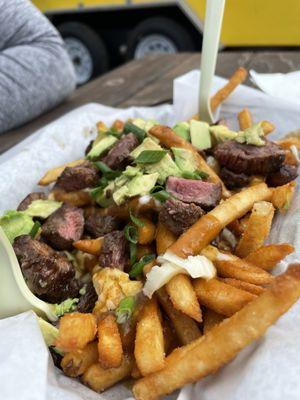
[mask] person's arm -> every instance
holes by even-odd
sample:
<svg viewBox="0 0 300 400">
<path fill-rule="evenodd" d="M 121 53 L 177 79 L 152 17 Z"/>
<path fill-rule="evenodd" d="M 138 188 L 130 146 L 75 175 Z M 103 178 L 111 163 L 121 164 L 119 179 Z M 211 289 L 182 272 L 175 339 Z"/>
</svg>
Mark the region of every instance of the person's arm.
<svg viewBox="0 0 300 400">
<path fill-rule="evenodd" d="M 29 0 L 0 0 L 0 133 L 18 126 L 34 118 L 59 103 L 75 89 L 75 73 L 71 62 L 63 46 L 63 42 L 58 33 L 45 16 L 38 11 Z"/>
</svg>

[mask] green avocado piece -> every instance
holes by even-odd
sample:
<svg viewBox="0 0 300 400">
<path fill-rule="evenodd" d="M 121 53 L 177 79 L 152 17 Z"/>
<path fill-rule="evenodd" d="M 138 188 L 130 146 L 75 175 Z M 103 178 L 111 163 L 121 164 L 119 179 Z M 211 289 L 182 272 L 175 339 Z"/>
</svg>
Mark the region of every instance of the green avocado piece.
<svg viewBox="0 0 300 400">
<path fill-rule="evenodd" d="M 118 205 L 120 205 L 125 201 L 128 196 L 129 198 L 129 190 L 127 186 L 122 186 L 113 193 L 113 198 L 114 202 Z"/>
<path fill-rule="evenodd" d="M 58 336 L 58 329 L 50 323 L 46 321 L 40 317 L 38 317 L 38 322 L 44 339 L 46 344 L 48 347 L 53 346 Z"/>
<path fill-rule="evenodd" d="M 177 135 L 181 137 L 187 141 L 190 141 L 190 127 L 189 123 L 184 121 L 185 122 L 180 122 L 175 125 L 172 129 Z"/>
<path fill-rule="evenodd" d="M 127 184 L 128 192 L 128 197 L 141 196 L 148 194 L 149 194 L 150 190 L 154 187 L 159 176 L 159 172 L 154 173 L 135 177 Z"/>
<path fill-rule="evenodd" d="M 92 195 L 92 196 L 95 200 L 97 204 L 104 208 L 108 207 L 113 204 L 113 199 L 112 195 L 115 189 L 115 183 L 116 182 L 112 181 L 103 189 L 98 190 L 97 188 L 96 188 L 91 191 Z"/>
<path fill-rule="evenodd" d="M 176 164 L 173 160 L 170 154 L 166 154 L 160 161 L 154 164 L 143 164 L 143 168 L 146 172 L 150 174 L 156 173 L 160 174 L 158 179 L 159 183 L 164 183 L 164 182 L 168 176 L 180 176 L 180 171 Z M 143 150 L 158 150 L 160 151 L 164 149 L 149 137 L 147 137 L 138 147 L 134 149 L 131 155 L 135 160 Z"/>
<path fill-rule="evenodd" d="M 212 147 L 209 125 L 206 122 L 194 120 L 190 120 L 190 129 L 191 143 L 197 148 L 201 150 L 204 150 Z"/>
<path fill-rule="evenodd" d="M 111 148 L 118 139 L 115 137 L 111 135 L 106 135 L 108 136 L 103 137 L 97 144 L 93 145 L 92 149 L 90 151 L 87 155 L 88 160 L 89 159 L 92 159 L 97 157 L 101 155 L 102 153 Z"/>
<path fill-rule="evenodd" d="M 77 298 L 68 298 L 62 302 L 54 305 L 54 313 L 59 317 L 65 314 L 65 313 L 69 313 L 75 310 L 76 308 L 76 306 L 79 301 L 79 299 Z"/>
<path fill-rule="evenodd" d="M 264 133 L 261 122 L 257 124 L 255 124 L 243 131 L 239 132 L 238 133 L 237 137 L 234 139 L 240 143 L 244 143 L 257 146 L 265 146 L 265 141 L 261 138 L 264 137 Z"/>
<path fill-rule="evenodd" d="M 194 154 L 189 150 L 182 148 L 178 148 L 172 147 L 171 149 L 174 155 L 176 164 L 181 171 L 186 171 L 193 172 L 197 170 L 198 168 L 198 164 Z"/>
<path fill-rule="evenodd" d="M 10 210 L 5 212 L 3 216 L 0 219 L 0 225 L 11 243 L 13 243 L 15 238 L 21 235 L 29 234 L 34 226 L 34 222 L 30 216 L 23 212 L 12 210 Z"/>
<path fill-rule="evenodd" d="M 132 120 L 132 123 L 142 129 L 148 133 L 150 129 L 154 126 L 159 124 L 159 122 L 153 119 L 147 120 L 145 120 L 140 118 L 136 118 Z"/>
<path fill-rule="evenodd" d="M 238 135 L 238 133 L 234 131 L 231 131 L 228 127 L 221 125 L 217 125 L 213 126 L 210 126 L 209 128 L 210 132 L 214 137 L 216 139 L 217 143 L 222 143 L 229 140 L 235 140 Z"/>
<path fill-rule="evenodd" d="M 121 174 L 123 175 L 130 178 L 135 176 L 138 175 L 142 175 L 142 172 L 140 168 L 139 167 L 127 166 L 123 173 Z"/>
<path fill-rule="evenodd" d="M 40 199 L 32 202 L 24 212 L 26 214 L 30 216 L 31 217 L 35 217 L 46 218 L 49 216 L 59 208 L 61 207 L 62 203 L 57 201 L 51 200 L 44 200 Z"/>
</svg>

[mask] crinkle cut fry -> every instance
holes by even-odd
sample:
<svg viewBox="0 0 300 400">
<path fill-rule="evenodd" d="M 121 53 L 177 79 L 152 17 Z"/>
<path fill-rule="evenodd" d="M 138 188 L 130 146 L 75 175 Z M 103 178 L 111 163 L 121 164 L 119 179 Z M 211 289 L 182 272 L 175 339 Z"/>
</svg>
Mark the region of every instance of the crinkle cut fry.
<svg viewBox="0 0 300 400">
<path fill-rule="evenodd" d="M 201 338 L 196 340 L 189 345 L 175 350 L 166 359 L 166 364 L 165 368 L 138 381 L 132 389 L 137 400 L 154 400 L 163 395 L 170 393 L 188 383 L 194 382 L 216 371 L 235 357 L 237 353 L 253 341 L 263 335 L 267 329 L 271 325 L 295 303 L 300 298 L 300 264 L 293 264 L 288 268 L 287 272 L 277 277 L 269 289 L 231 317 L 226 319 Z"/>
<path fill-rule="evenodd" d="M 198 164 L 198 168 L 202 171 L 208 174 L 210 181 L 214 183 L 218 183 L 222 185 L 222 189 L 223 197 L 227 198 L 230 196 L 230 192 L 228 191 L 220 178 L 206 162 L 197 151 L 192 144 L 185 140 L 181 137 L 177 135 L 172 129 L 166 126 L 156 125 L 148 132 L 152 135 L 159 139 L 161 144 L 168 148 L 175 147 L 183 148 L 188 150 L 193 153 Z"/>
</svg>

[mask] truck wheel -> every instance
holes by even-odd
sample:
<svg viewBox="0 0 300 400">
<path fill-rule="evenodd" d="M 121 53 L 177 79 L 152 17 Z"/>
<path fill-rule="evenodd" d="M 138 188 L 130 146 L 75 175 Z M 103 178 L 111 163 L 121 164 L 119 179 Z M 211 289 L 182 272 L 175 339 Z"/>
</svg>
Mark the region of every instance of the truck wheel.
<svg viewBox="0 0 300 400">
<path fill-rule="evenodd" d="M 144 57 L 148 54 L 158 53 L 159 54 L 171 54 L 184 51 L 190 51 L 194 50 L 194 43 L 187 30 L 176 22 L 170 19 L 162 17 L 153 17 L 145 20 L 138 24 L 134 30 L 130 33 L 128 41 L 127 56 L 130 59 L 139 59 Z"/>
<path fill-rule="evenodd" d="M 66 22 L 57 27 L 64 40 L 66 48 L 74 66 L 78 85 L 81 85 L 87 82 L 92 78 L 104 73 L 108 67 L 108 54 L 103 41 L 95 31 L 86 25 L 78 22 Z"/>
</svg>

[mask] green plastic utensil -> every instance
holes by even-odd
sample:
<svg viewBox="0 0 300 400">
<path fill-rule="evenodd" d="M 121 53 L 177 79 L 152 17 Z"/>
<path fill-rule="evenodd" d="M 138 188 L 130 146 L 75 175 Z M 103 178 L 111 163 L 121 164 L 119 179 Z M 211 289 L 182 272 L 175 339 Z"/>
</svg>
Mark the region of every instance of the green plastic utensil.
<svg viewBox="0 0 300 400">
<path fill-rule="evenodd" d="M 38 315 L 51 321 L 55 321 L 58 319 L 54 311 L 54 305 L 45 302 L 36 297 L 29 289 L 24 279 L 17 259 L 12 246 L 0 226 L 0 318 L 10 317 L 25 311 L 31 310 L 35 311 Z"/>
</svg>

